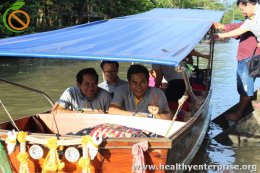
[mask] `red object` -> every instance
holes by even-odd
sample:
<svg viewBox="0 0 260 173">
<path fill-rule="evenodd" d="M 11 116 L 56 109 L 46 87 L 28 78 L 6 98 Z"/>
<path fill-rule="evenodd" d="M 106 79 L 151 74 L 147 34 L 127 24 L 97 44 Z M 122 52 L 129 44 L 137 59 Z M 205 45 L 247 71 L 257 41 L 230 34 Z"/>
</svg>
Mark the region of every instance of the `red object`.
<svg viewBox="0 0 260 173">
<path fill-rule="evenodd" d="M 197 83 L 193 83 L 192 84 L 191 83 L 192 89 L 200 91 L 206 91 L 206 86 L 205 85 L 195 84 Z"/>
<path fill-rule="evenodd" d="M 242 60 L 244 59 L 252 56 L 255 49 L 257 45 L 257 42 L 255 37 L 251 32 L 247 32 L 243 34 L 237 38 L 241 40 L 240 41 L 238 48 L 237 56 L 237 60 Z M 243 23 L 237 23 L 233 24 L 229 24 L 225 25 L 225 32 L 227 32 L 235 29 L 240 27 Z M 254 54 L 259 55 L 260 53 L 260 48 L 257 48 L 256 53 Z"/>
<path fill-rule="evenodd" d="M 183 121 L 184 119 L 184 113 L 185 115 L 184 111 L 188 111 L 189 107 L 189 106 L 188 102 L 184 102 L 184 103 L 181 110 L 177 116 L 176 120 L 179 121 Z M 176 101 L 168 101 L 169 108 L 172 110 L 177 110 L 178 106 L 178 102 Z"/>
</svg>

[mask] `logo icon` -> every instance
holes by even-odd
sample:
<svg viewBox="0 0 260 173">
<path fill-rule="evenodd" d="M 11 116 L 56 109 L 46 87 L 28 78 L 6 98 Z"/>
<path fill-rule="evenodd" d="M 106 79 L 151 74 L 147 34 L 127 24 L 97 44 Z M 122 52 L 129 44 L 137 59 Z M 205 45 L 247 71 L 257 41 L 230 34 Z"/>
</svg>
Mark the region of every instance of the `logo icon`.
<svg viewBox="0 0 260 173">
<path fill-rule="evenodd" d="M 4 12 L 3 17 L 3 22 L 5 27 L 9 30 L 13 32 L 20 33 L 20 32 L 24 32 L 25 29 L 29 26 L 30 22 L 30 17 L 28 13 L 22 10 L 20 10 L 25 4 L 26 3 L 22 1 L 24 0 L 17 0 L 14 4 Z M 15 26 L 13 22 L 15 22 L 16 25 Z M 17 26 L 18 23 L 21 26 Z M 8 13 L 11 12 L 10 14 Z"/>
</svg>

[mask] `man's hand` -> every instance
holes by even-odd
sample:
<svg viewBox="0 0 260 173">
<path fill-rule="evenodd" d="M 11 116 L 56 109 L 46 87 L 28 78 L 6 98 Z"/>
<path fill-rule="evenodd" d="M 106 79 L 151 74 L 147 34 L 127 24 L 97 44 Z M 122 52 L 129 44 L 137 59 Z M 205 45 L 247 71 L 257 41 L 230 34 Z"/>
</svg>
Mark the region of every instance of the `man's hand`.
<svg viewBox="0 0 260 173">
<path fill-rule="evenodd" d="M 212 26 L 214 28 L 212 29 L 223 30 L 221 31 L 225 30 L 225 25 L 222 24 L 217 22 L 214 22 Z"/>
<path fill-rule="evenodd" d="M 149 105 L 148 108 L 148 110 L 151 114 L 156 115 L 159 113 L 159 107 L 154 105 Z"/>
<path fill-rule="evenodd" d="M 218 39 L 221 38 L 221 34 L 219 33 L 215 33 L 213 36 L 214 39 Z"/>
</svg>

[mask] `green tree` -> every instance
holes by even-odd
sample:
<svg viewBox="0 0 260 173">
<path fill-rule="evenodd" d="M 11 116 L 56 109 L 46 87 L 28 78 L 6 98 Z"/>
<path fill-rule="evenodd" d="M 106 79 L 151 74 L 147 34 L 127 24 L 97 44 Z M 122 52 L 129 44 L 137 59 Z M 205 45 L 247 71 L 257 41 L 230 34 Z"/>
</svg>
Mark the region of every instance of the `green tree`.
<svg viewBox="0 0 260 173">
<path fill-rule="evenodd" d="M 235 20 L 241 20 L 241 21 L 245 20 L 245 18 L 242 14 L 239 8 L 236 7 L 236 5 L 234 5 L 231 7 L 226 11 L 222 20 L 223 23 L 225 24 L 233 22 Z"/>
<path fill-rule="evenodd" d="M 1 2 L 0 9 L 0 27 L 1 25 L 0 37 L 6 37 L 45 31 L 67 27 L 89 22 L 97 20 L 108 19 L 116 17 L 135 14 L 147 11 L 156 7 L 165 8 L 195 8 L 206 9 L 221 10 L 225 7 L 216 0 L 72 0 L 32 0 L 34 1 L 24 0 L 25 4 L 21 9 L 25 11 L 30 15 L 31 22 L 28 28 L 22 33 L 14 33 L 5 28 L 3 25 L 2 15 L 16 0 L 11 1 L 6 1 Z"/>
</svg>

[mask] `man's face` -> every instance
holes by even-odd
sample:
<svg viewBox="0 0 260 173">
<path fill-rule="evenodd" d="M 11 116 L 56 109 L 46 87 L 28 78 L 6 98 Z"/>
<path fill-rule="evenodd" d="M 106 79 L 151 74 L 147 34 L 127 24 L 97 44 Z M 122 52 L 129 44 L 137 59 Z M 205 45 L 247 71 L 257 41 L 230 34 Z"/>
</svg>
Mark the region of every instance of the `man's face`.
<svg viewBox="0 0 260 173">
<path fill-rule="evenodd" d="M 116 68 L 116 64 L 112 63 L 106 63 L 108 64 L 104 64 L 103 67 L 103 71 L 105 79 L 108 83 L 112 83 L 116 82 L 118 75 L 117 77 L 118 69 Z"/>
<path fill-rule="evenodd" d="M 250 4 L 252 3 L 248 3 L 245 5 L 241 3 L 240 2 L 239 7 L 241 11 L 243 16 L 245 16 L 249 17 L 253 16 L 254 12 L 254 7 L 255 5 Z"/>
<path fill-rule="evenodd" d="M 97 91 L 97 83 L 99 82 L 97 82 L 95 77 L 92 75 L 87 74 L 83 75 L 83 80 L 81 84 L 78 83 L 78 86 L 83 94 L 86 96 L 91 97 L 93 97 Z"/>
<path fill-rule="evenodd" d="M 145 76 L 145 75 L 141 73 L 136 73 L 138 74 L 133 74 L 132 73 L 131 78 L 129 82 L 130 88 L 135 96 L 139 99 L 143 97 L 148 87 L 148 81 Z"/>
</svg>

